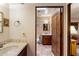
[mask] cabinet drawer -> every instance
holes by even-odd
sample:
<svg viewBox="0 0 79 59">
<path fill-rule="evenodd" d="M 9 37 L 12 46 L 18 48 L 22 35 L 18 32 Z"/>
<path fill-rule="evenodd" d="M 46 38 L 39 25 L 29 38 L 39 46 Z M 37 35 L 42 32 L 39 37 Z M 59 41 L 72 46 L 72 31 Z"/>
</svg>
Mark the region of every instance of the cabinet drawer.
<svg viewBox="0 0 79 59">
<path fill-rule="evenodd" d="M 48 36 L 43 36 L 44 39 L 50 39 L 52 37 Z"/>
<path fill-rule="evenodd" d="M 51 40 L 52 36 L 46 36 L 48 35 L 44 36 L 46 35 L 42 36 L 42 44 L 45 45 L 51 45 Z"/>
</svg>

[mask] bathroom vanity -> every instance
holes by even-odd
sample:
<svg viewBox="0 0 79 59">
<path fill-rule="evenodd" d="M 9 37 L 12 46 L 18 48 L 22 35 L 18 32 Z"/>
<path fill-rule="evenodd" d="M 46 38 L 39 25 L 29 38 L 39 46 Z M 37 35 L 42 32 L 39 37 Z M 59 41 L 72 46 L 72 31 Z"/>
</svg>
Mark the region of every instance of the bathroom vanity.
<svg viewBox="0 0 79 59">
<path fill-rule="evenodd" d="M 26 56 L 27 54 L 27 43 L 23 42 L 10 42 L 6 44 L 1 48 L 0 49 L 0 56 Z"/>
<path fill-rule="evenodd" d="M 42 35 L 42 44 L 45 45 L 51 45 L 52 35 Z"/>
<path fill-rule="evenodd" d="M 19 56 L 27 56 L 27 44 L 21 51 L 18 55 Z"/>
</svg>

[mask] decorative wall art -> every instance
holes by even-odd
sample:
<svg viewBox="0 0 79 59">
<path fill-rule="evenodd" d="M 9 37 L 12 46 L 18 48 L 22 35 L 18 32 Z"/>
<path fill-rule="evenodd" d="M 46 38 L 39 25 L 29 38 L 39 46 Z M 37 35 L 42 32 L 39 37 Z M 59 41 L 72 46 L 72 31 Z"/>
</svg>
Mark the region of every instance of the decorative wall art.
<svg viewBox="0 0 79 59">
<path fill-rule="evenodd" d="M 9 19 L 5 18 L 4 19 L 4 26 L 9 26 Z"/>
<path fill-rule="evenodd" d="M 48 24 L 43 24 L 43 31 L 48 31 Z"/>
</svg>

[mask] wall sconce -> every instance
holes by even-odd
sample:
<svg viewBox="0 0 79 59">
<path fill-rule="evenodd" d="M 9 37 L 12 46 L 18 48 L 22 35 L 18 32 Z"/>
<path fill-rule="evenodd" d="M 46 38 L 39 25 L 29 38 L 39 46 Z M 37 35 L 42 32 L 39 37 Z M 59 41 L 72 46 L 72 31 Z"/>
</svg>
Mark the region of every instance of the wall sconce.
<svg viewBox="0 0 79 59">
<path fill-rule="evenodd" d="M 15 27 L 16 26 L 18 26 L 22 23 L 19 21 L 20 20 L 14 22 Z"/>
<path fill-rule="evenodd" d="M 78 33 L 74 26 L 71 26 L 70 28 L 71 34 L 78 34 Z"/>
</svg>

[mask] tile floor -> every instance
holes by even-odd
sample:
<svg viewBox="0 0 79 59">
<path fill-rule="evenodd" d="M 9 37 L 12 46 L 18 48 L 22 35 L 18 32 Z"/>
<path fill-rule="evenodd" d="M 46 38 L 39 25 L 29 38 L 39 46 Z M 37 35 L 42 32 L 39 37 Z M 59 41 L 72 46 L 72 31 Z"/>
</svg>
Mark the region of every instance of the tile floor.
<svg viewBox="0 0 79 59">
<path fill-rule="evenodd" d="M 51 45 L 47 45 L 37 44 L 37 56 L 54 56 L 54 55 L 51 50 Z"/>
</svg>

